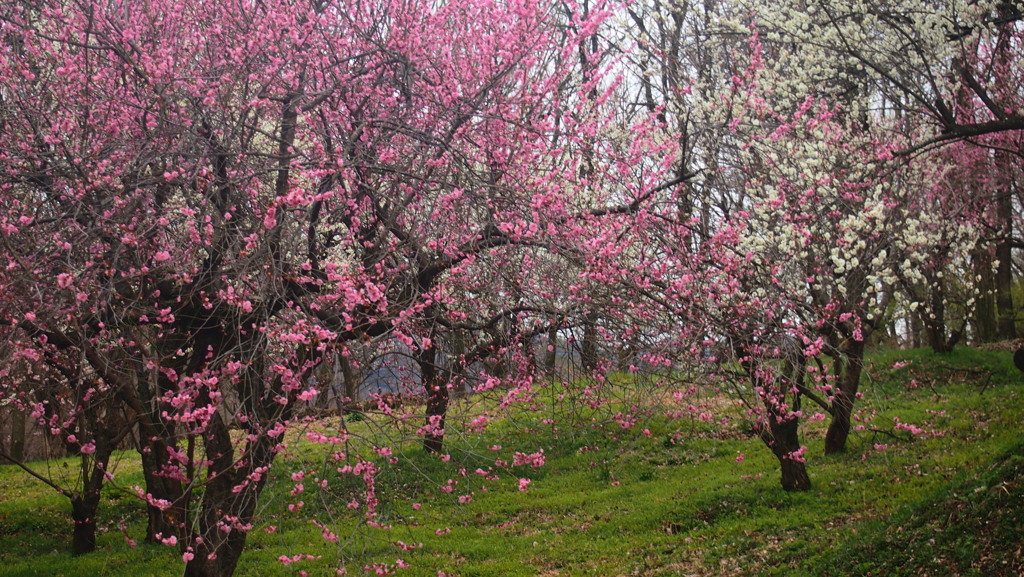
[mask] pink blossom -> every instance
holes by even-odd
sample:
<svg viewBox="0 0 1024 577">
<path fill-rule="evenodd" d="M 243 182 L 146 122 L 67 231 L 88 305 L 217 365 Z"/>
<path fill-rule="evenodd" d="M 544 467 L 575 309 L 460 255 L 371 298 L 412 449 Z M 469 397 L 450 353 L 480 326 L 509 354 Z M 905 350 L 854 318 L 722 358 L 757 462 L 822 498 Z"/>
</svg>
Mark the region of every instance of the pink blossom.
<svg viewBox="0 0 1024 577">
<path fill-rule="evenodd" d="M 797 450 L 792 452 L 784 456 L 784 458 L 799 462 L 803 462 L 806 460 L 804 456 L 808 449 L 807 446 L 802 446 Z"/>
<path fill-rule="evenodd" d="M 516 466 L 528 465 L 534 468 L 540 468 L 545 464 L 544 451 L 543 449 L 531 454 L 526 454 L 518 452 L 514 452 L 513 465 Z"/>
</svg>

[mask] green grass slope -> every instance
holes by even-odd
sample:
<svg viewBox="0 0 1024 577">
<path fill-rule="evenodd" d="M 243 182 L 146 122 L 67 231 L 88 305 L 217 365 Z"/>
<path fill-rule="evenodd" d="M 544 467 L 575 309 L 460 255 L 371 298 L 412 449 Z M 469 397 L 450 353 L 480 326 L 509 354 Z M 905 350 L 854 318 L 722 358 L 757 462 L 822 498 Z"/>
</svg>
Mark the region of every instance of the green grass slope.
<svg viewBox="0 0 1024 577">
<path fill-rule="evenodd" d="M 867 525 L 861 537 L 848 542 L 840 549 L 816 560 L 814 573 L 821 575 L 886 575 L 890 576 L 933 575 L 992 577 L 1017 577 L 1024 574 L 1024 443 L 1020 443 L 979 467 L 961 474 L 932 495 L 902 509 L 890 518 Z"/>
<path fill-rule="evenodd" d="M 426 454 L 412 441 L 396 448 L 399 465 L 383 466 L 377 477 L 381 528 L 370 527 L 344 505 L 361 488 L 355 482 L 319 492 L 307 481 L 304 513 L 288 511 L 291 472 L 333 469 L 318 449 L 298 442 L 278 463 L 236 576 L 334 575 L 340 565 L 353 575 L 386 564 L 394 575 L 451 576 L 886 575 L 947 576 L 1024 574 L 1024 487 L 1024 381 L 1007 352 L 959 349 L 952 355 L 935 356 L 924 350 L 878 352 L 870 357 L 858 409 L 859 425 L 845 454 L 823 457 L 824 422 L 803 426 L 813 490 L 789 494 L 779 487 L 777 465 L 767 450 L 744 429 L 742 413 L 736 413 L 725 428 L 696 419 L 665 419 L 661 406 L 634 428 L 600 427 L 580 413 L 578 428 L 562 424 L 564 405 L 511 415 L 482 434 L 450 434 L 450 462 Z M 111 487 L 104 491 L 99 553 L 73 558 L 66 552 L 70 530 L 66 501 L 10 464 L 0 466 L 0 575 L 24 577 L 43 575 L 180 575 L 182 562 L 175 549 L 127 544 L 127 536 L 140 542 L 144 529 L 140 502 Z M 525 452 L 544 450 L 546 466 L 495 468 L 498 480 L 475 474 L 474 469 L 492 467 L 497 454 L 507 460 L 512 449 Z M 338 543 L 325 542 L 306 514 L 313 511 L 339 535 Z M 119 466 L 127 484 L 142 482 L 130 452 Z M 277 558 L 305 553 L 321 557 L 284 565 Z M 923 431 L 913 435 L 895 424 L 908 423 Z M 369 436 L 373 423 L 351 423 Z M 519 478 L 530 478 L 529 491 L 519 492 Z M 456 483 L 451 494 L 438 489 L 450 480 Z M 397 569 L 397 558 L 410 567 Z"/>
</svg>

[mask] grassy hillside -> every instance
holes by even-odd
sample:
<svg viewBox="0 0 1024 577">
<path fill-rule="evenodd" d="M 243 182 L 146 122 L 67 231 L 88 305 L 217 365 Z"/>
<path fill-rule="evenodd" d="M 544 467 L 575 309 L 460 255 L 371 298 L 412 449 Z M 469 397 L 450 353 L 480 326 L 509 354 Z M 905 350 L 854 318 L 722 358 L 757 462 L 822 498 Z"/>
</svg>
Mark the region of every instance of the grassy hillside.
<svg viewBox="0 0 1024 577">
<path fill-rule="evenodd" d="M 369 527 L 345 505 L 361 493 L 357 482 L 318 492 L 307 482 L 304 510 L 317 512 L 340 537 L 338 544 L 326 542 L 306 514 L 289 511 L 292 471 L 321 471 L 326 478 L 334 466 L 314 447 L 298 442 L 280 463 L 236 575 L 331 575 L 340 558 L 351 575 L 376 562 L 401 575 L 635 575 L 1018 575 L 1024 573 L 1024 498 L 1020 475 L 1024 472 L 1024 377 L 1012 367 L 1009 352 L 962 350 L 938 358 L 925 351 L 884 351 L 871 356 L 860 405 L 863 429 L 854 434 L 846 455 L 822 457 L 823 422 L 804 426 L 813 490 L 796 495 L 779 489 L 777 466 L 766 449 L 746 433 L 740 413 L 725 428 L 696 419 L 666 419 L 655 409 L 648 420 L 628 429 L 589 424 L 584 410 L 575 415 L 583 426 L 559 426 L 566 404 L 511 415 L 482 434 L 451 435 L 450 461 L 427 455 L 412 442 L 403 445 L 396 465 L 383 464 L 377 476 L 380 518 L 390 529 Z M 128 544 L 125 536 L 141 541 L 143 528 L 139 501 L 110 487 L 102 508 L 101 552 L 73 559 L 66 551 L 70 528 L 67 502 L 11 465 L 0 465 L 0 574 L 16 576 L 57 575 L 178 575 L 182 567 L 177 552 L 167 547 Z M 473 472 L 493 466 L 496 456 L 507 459 L 513 449 L 529 453 L 544 449 L 545 466 L 494 468 L 491 480 Z M 128 485 L 142 482 L 133 454 L 125 454 L 120 469 Z M 277 558 L 313 552 L 323 558 L 283 565 Z M 376 423 L 371 419 L 349 425 L 358 434 L 371 437 Z M 916 436 L 894 426 L 896 418 L 923 430 Z M 519 492 L 520 478 L 530 478 L 527 492 Z M 455 482 L 451 494 L 438 488 Z M 396 558 L 410 565 L 397 570 Z"/>
</svg>

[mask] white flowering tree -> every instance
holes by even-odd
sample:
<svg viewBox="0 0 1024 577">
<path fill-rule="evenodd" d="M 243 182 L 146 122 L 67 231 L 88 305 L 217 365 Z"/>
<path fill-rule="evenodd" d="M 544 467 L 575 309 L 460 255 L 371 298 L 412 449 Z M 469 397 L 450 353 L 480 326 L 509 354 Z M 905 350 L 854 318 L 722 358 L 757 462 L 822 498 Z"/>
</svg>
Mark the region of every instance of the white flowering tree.
<svg viewBox="0 0 1024 577">
<path fill-rule="evenodd" d="M 977 302 L 974 337 L 984 339 L 1015 337 L 1011 289 L 1014 233 L 1021 225 L 1013 204 L 1022 151 L 1020 134 L 1024 127 L 1021 55 L 1024 27 L 1020 2 L 955 0 L 867 2 L 863 1 L 817 2 L 763 2 L 757 0 L 740 3 L 754 14 L 766 40 L 787 46 L 773 67 L 788 79 L 787 95 L 812 92 L 844 104 L 850 115 L 871 126 L 896 156 L 912 157 L 940 146 L 946 163 L 962 167 L 962 171 L 933 171 L 926 189 L 945 181 L 945 193 L 957 198 L 962 192 L 974 197 L 972 214 L 961 214 L 960 220 L 978 221 L 980 215 L 986 231 L 974 254 L 974 273 L 987 288 Z M 938 332 L 949 332 L 934 325 L 943 318 L 934 308 L 944 297 L 936 296 L 926 312 L 922 318 L 934 347 Z M 933 271 L 933 286 L 942 285 Z"/>
<path fill-rule="evenodd" d="M 924 153 L 947 138 L 931 137 L 913 100 L 903 96 L 899 115 L 893 109 L 894 93 L 862 59 L 841 51 L 844 39 L 823 29 L 830 21 L 820 7 L 709 3 L 699 12 L 686 5 L 637 3 L 624 21 L 639 44 L 637 92 L 664 119 L 667 136 L 680 142 L 680 164 L 698 172 L 687 192 L 664 202 L 657 217 L 662 249 L 645 252 L 659 277 L 646 294 L 676 316 L 675 350 L 693 353 L 724 340 L 741 363 L 750 384 L 749 408 L 760 436 L 781 461 L 784 488 L 800 490 L 810 487 L 797 430 L 801 419 L 829 419 L 825 452 L 844 451 L 859 390 L 865 346 L 872 333 L 884 325 L 897 299 L 927 315 L 934 314 L 933 280 L 965 271 L 980 230 L 973 205 L 946 197 L 955 159 Z M 849 46 L 880 50 L 899 35 L 878 27 L 884 43 L 851 42 Z M 917 57 L 941 62 L 947 57 L 936 46 L 922 47 Z M 911 303 L 904 296 L 908 285 L 925 291 Z M 705 62 L 714 67 L 710 79 L 698 64 Z"/>
</svg>

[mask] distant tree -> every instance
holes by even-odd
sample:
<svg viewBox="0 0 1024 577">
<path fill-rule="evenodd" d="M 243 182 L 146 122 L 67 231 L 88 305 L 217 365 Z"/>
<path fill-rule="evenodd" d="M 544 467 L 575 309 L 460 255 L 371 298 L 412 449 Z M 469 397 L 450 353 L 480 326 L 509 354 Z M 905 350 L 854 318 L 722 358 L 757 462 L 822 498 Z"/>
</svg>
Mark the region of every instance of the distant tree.
<svg viewBox="0 0 1024 577">
<path fill-rule="evenodd" d="M 45 433 L 46 449 L 42 456 L 46 459 L 69 458 L 78 460 L 78 466 L 71 468 L 52 466 L 46 462 L 26 461 L 24 452 L 0 453 L 0 457 L 18 466 L 70 500 L 72 524 L 71 551 L 76 555 L 92 552 L 96 549 L 100 491 L 111 471 L 111 456 L 131 434 L 136 420 L 118 399 L 118 391 L 111 387 L 66 347 L 58 335 L 43 333 L 34 323 L 31 313 L 14 331 L 4 330 L 9 338 L 6 365 L 0 372 L 4 379 L 13 381 L 4 391 L 8 404 L 19 409 Z M 23 336 L 32 339 L 37 346 L 17 341 Z"/>
</svg>

